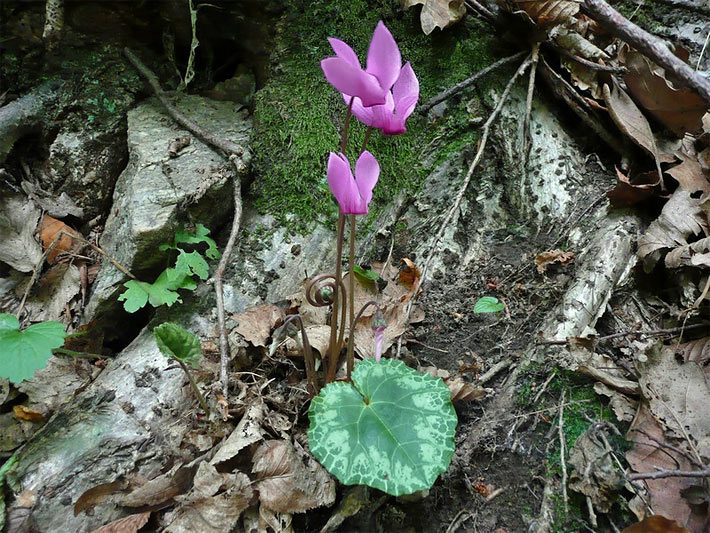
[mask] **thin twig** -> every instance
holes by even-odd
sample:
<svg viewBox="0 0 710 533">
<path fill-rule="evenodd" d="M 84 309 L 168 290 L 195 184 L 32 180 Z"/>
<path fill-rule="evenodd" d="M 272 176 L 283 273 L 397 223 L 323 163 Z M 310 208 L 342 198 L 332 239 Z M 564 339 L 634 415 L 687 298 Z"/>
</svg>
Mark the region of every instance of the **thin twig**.
<svg viewBox="0 0 710 533">
<path fill-rule="evenodd" d="M 463 182 L 451 207 L 448 211 L 431 245 L 431 249 L 421 270 L 421 275 L 417 282 L 415 290 L 407 305 L 405 323 L 409 322 L 411 311 L 417 295 L 425 279 L 432 260 L 437 250 L 437 245 L 445 232 L 454 214 L 458 209 L 470 182 L 474 172 L 478 165 L 485 150 L 491 127 L 499 115 L 510 93 L 515 82 L 530 66 L 532 60 L 529 55 L 521 64 L 509 81 L 499 99 L 493 111 L 483 125 L 481 138 L 474 159 L 468 169 Z M 400 358 L 402 339 L 402 335 L 398 340 L 396 357 Z"/>
<path fill-rule="evenodd" d="M 566 442 L 564 432 L 564 401 L 566 392 L 564 389 L 561 395 L 559 407 L 558 420 L 558 434 L 560 449 L 560 458 L 562 474 L 561 484 L 565 514 L 568 515 L 569 511 L 569 500 L 567 490 L 567 471 L 565 455 L 566 455 Z"/>
<path fill-rule="evenodd" d="M 494 26 L 496 22 L 496 16 L 486 7 L 482 4 L 476 0 L 465 0 L 466 7 L 477 14 L 485 21 Z"/>
<path fill-rule="evenodd" d="M 185 363 L 178 359 L 176 360 L 179 364 L 185 373 L 187 377 L 192 390 L 196 397 L 200 406 L 209 418 L 210 412 L 207 402 L 198 387 L 191 373 L 187 367 Z"/>
<path fill-rule="evenodd" d="M 249 153 L 242 146 L 212 134 L 184 115 L 170 102 L 154 73 L 138 59 L 136 55 L 128 48 L 124 48 L 124 53 L 129 60 L 147 81 L 155 94 L 171 117 L 179 124 L 207 144 L 220 151 L 228 159 L 235 169 L 233 184 L 234 214 L 230 234 L 219 264 L 213 277 L 216 297 L 218 323 L 220 342 L 220 378 L 223 395 L 228 398 L 229 363 L 231 358 L 226 328 L 223 289 L 223 277 L 227 267 L 240 229 L 242 210 L 241 187 L 241 176 L 247 173 Z"/>
<path fill-rule="evenodd" d="M 600 72 L 606 72 L 616 74 L 623 74 L 627 72 L 627 68 L 623 66 L 615 66 L 599 64 L 582 57 L 578 56 L 561 46 L 551 41 L 547 41 L 542 44 L 553 49 L 561 55 L 592 70 Z"/>
<path fill-rule="evenodd" d="M 531 53 L 532 63 L 529 75 L 528 85 L 526 99 L 525 117 L 524 117 L 522 134 L 523 138 L 523 152 L 525 161 L 527 167 L 527 162 L 530 146 L 531 148 L 530 127 L 530 121 L 531 117 L 537 67 L 538 64 L 540 44 L 536 42 L 533 44 Z"/>
<path fill-rule="evenodd" d="M 478 383 L 484 384 L 494 378 L 497 373 L 510 366 L 513 362 L 509 359 L 505 359 L 500 361 L 493 366 L 478 378 Z"/>
<path fill-rule="evenodd" d="M 653 472 L 639 473 L 632 473 L 627 475 L 628 479 L 632 481 L 651 479 L 660 479 L 672 477 L 699 478 L 703 478 L 710 477 L 710 468 L 704 468 L 706 469 L 694 471 L 672 470 L 661 469 Z"/>
<path fill-rule="evenodd" d="M 681 83 L 697 92 L 706 102 L 710 103 L 710 81 L 702 77 L 688 65 L 676 56 L 659 39 L 628 20 L 603 0 L 584 0 L 583 5 L 587 12 L 613 35 L 628 43 L 657 64 Z"/>
<path fill-rule="evenodd" d="M 493 71 L 499 68 L 515 61 L 523 57 L 528 52 L 522 52 L 509 56 L 499 60 L 485 68 L 479 71 L 472 76 L 437 95 L 419 107 L 419 114 L 424 114 L 434 106 L 467 88 L 475 83 L 479 79 Z"/>
</svg>

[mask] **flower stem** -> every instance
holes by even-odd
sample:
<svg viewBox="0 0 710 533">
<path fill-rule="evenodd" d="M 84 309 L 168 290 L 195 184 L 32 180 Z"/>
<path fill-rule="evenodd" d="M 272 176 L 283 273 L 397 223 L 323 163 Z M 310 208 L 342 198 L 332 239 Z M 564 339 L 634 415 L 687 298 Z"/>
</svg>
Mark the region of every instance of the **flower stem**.
<svg viewBox="0 0 710 533">
<path fill-rule="evenodd" d="M 341 130 L 340 149 L 341 153 L 345 154 L 348 141 L 349 128 L 352 114 L 352 108 L 354 97 L 351 97 L 347 110 L 345 120 L 342 131 Z"/>
<path fill-rule="evenodd" d="M 339 215 L 336 248 L 335 283 L 333 289 L 333 294 L 330 329 L 330 344 L 326 372 L 326 384 L 334 380 L 340 351 L 340 343 L 338 339 L 338 310 L 340 295 L 340 285 L 342 277 L 342 253 L 344 236 L 345 220 L 345 215 L 341 212 Z"/>
<path fill-rule="evenodd" d="M 354 365 L 354 335 L 350 334 L 348 341 L 348 347 L 347 374 L 347 378 L 350 379 Z M 369 300 L 364 306 L 360 308 L 355 318 L 355 323 L 359 320 L 367 309 L 372 306 L 375 306 L 378 311 L 380 308 L 377 302 L 373 300 Z"/>
<path fill-rule="evenodd" d="M 349 340 L 347 350 L 347 376 L 349 380 L 354 363 L 353 347 L 354 343 L 350 341 L 354 335 L 355 320 L 354 303 L 354 288 L 355 290 L 354 275 L 355 247 L 356 225 L 356 216 L 351 214 L 350 219 L 349 254 L 349 286 L 347 295 L 349 306 Z"/>
<path fill-rule="evenodd" d="M 361 154 L 365 151 L 367 146 L 370 139 L 371 134 L 374 128 L 370 127 L 369 126 L 366 130 L 362 146 L 361 147 L 360 152 Z"/>
</svg>

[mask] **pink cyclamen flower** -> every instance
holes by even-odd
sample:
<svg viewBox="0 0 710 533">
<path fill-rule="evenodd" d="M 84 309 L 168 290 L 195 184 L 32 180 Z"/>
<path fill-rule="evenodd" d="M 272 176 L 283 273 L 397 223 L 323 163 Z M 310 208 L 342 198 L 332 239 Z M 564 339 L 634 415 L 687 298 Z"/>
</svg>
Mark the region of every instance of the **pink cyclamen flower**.
<svg viewBox="0 0 710 533">
<path fill-rule="evenodd" d="M 380 167 L 374 156 L 368 151 L 364 151 L 357 160 L 355 168 L 355 175 L 354 177 L 347 157 L 341 153 L 336 154 L 331 152 L 328 161 L 327 178 L 330 189 L 339 204 L 341 213 L 346 214 L 359 215 L 368 213 L 368 205 L 372 198 L 372 192 L 379 177 Z"/>
<path fill-rule="evenodd" d="M 384 339 L 384 334 L 387 324 L 384 318 L 384 316 L 380 309 L 378 308 L 373 317 L 372 322 L 372 327 L 375 343 L 375 358 L 378 363 L 382 355 Z"/>
<path fill-rule="evenodd" d="M 373 33 L 368 51 L 367 60 L 367 67 L 363 69 L 355 52 L 349 45 L 339 39 L 333 38 L 328 39 L 335 53 L 335 57 L 329 57 L 321 61 L 321 67 L 327 80 L 339 91 L 347 97 L 348 104 L 351 98 L 355 97 L 359 99 L 362 106 L 385 105 L 387 100 L 387 95 L 399 77 L 401 69 L 401 57 L 399 49 L 392 35 L 381 20 Z"/>
</svg>

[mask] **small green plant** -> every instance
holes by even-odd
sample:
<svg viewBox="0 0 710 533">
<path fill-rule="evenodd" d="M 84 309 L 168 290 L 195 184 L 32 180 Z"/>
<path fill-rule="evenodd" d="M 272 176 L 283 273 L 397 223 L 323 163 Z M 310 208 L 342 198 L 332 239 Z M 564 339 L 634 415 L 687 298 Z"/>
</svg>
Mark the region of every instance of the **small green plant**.
<svg viewBox="0 0 710 533">
<path fill-rule="evenodd" d="M 367 359 L 358 363 L 352 375 L 352 383 L 334 382 L 323 388 L 318 396 L 313 399 L 309 411 L 309 444 L 311 453 L 345 485 L 364 484 L 396 496 L 430 488 L 437 477 L 447 469 L 454 451 L 454 439 L 457 421 L 448 387 L 439 379 L 413 370 L 399 360 L 385 359 L 378 363 L 373 359 Z"/>
<path fill-rule="evenodd" d="M 162 251 L 175 250 L 177 254 L 174 267 L 165 269 L 153 283 L 136 280 L 125 281 L 124 286 L 127 290 L 119 296 L 118 300 L 124 302 L 124 308 L 128 313 L 133 313 L 144 307 L 148 303 L 155 308 L 164 305 L 172 306 L 175 302 L 182 302 L 178 290 L 194 290 L 197 286 L 196 278 L 206 280 L 209 273 L 209 266 L 204 256 L 210 259 L 216 259 L 220 257 L 215 241 L 209 237 L 209 231 L 203 224 L 198 224 L 193 233 L 182 230 L 176 232 L 173 243 L 162 245 L 158 248 Z M 207 248 L 203 254 L 195 250 L 188 252 L 184 246 L 206 244 Z"/>
<path fill-rule="evenodd" d="M 478 301 L 474 304 L 474 308 L 473 310 L 474 314 L 478 314 L 497 313 L 502 312 L 505 308 L 505 304 L 500 301 L 496 298 L 491 296 L 484 296 L 477 300 Z"/>
<path fill-rule="evenodd" d="M 174 323 L 166 322 L 156 327 L 153 331 L 158 347 L 163 355 L 168 358 L 176 360 L 187 376 L 191 387 L 202 409 L 209 415 L 209 407 L 204 397 L 200 391 L 188 367 L 197 367 L 202 356 L 202 352 L 200 340 L 197 336 Z"/>
<path fill-rule="evenodd" d="M 13 315 L 0 312 L 0 378 L 6 378 L 15 383 L 31 378 L 36 371 L 44 367 L 52 354 L 52 350 L 62 346 L 66 335 L 62 324 L 54 321 L 48 321 L 34 324 L 21 331 L 19 320 Z"/>
</svg>

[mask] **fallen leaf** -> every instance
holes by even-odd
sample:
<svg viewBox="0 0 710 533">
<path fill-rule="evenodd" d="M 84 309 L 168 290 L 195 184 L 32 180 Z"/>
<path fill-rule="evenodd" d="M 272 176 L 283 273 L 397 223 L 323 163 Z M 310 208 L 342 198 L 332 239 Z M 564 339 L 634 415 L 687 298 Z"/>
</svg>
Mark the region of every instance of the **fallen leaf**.
<svg viewBox="0 0 710 533">
<path fill-rule="evenodd" d="M 482 481 L 477 481 L 472 484 L 473 490 L 484 498 L 488 498 L 495 489 L 495 487 Z"/>
<path fill-rule="evenodd" d="M 654 160 L 658 173 L 658 183 L 661 179 L 660 162 L 672 162 L 674 158 L 669 161 L 662 160 L 659 154 L 654 134 L 646 118 L 626 92 L 619 87 L 617 83 L 613 83 L 612 89 L 605 83 L 603 89 L 604 99 L 611 117 L 619 129 L 637 145 L 645 150 Z"/>
<path fill-rule="evenodd" d="M 316 507 L 331 505 L 335 500 L 335 482 L 325 469 L 312 458 L 304 453 L 299 454 L 290 442 L 283 440 L 271 440 L 263 443 L 254 453 L 252 471 L 260 477 L 257 485 L 260 500 L 263 506 L 280 513 L 300 513 Z"/>
<path fill-rule="evenodd" d="M 46 259 L 48 264 L 55 264 L 62 253 L 75 252 L 83 246 L 82 242 L 78 239 L 82 236 L 76 231 L 63 222 L 50 216 L 45 214 L 40 224 L 39 231 L 43 249 L 46 251 L 49 247 L 53 245 L 52 249 L 48 253 Z"/>
<path fill-rule="evenodd" d="M 574 252 L 566 252 L 559 249 L 542 252 L 536 255 L 535 259 L 535 263 L 538 273 L 542 274 L 546 272 L 547 268 L 551 265 L 555 263 L 562 265 L 566 265 L 574 261 L 575 256 Z"/>
<path fill-rule="evenodd" d="M 647 361 L 643 363 L 637 363 L 640 372 L 639 383 L 643 395 L 652 414 L 674 438 L 682 439 L 689 435 L 702 456 L 710 456 L 710 411 L 707 407 L 710 402 L 710 386 L 702 368 L 694 361 L 683 363 L 677 360 L 672 349 L 657 342 L 646 351 Z"/>
<path fill-rule="evenodd" d="M 682 155 L 683 162 L 665 171 L 673 177 L 679 184 L 681 188 L 695 196 L 699 193 L 704 197 L 710 195 L 710 181 L 703 171 L 699 162 L 696 158 L 690 157 L 686 155 Z"/>
<path fill-rule="evenodd" d="M 232 316 L 238 324 L 235 329 L 239 333 L 249 342 L 254 346 L 260 346 L 265 347 L 273 329 L 284 317 L 283 311 L 277 306 L 270 304 L 266 304 L 250 308 L 243 312 Z"/>
<path fill-rule="evenodd" d="M 17 419 L 37 423 L 45 421 L 44 415 L 40 412 L 31 409 L 21 405 L 14 405 L 13 408 L 13 414 Z"/>
<path fill-rule="evenodd" d="M 636 101 L 657 120 L 681 138 L 686 133 L 696 133 L 702 128 L 702 116 L 707 112 L 707 104 L 694 90 L 681 86 L 676 89 L 667 79 L 664 71 L 639 52 L 631 49 L 626 53 L 625 62 L 627 72 L 624 76 L 624 81 L 629 91 Z"/>
<path fill-rule="evenodd" d="M 249 478 L 241 472 L 231 473 L 219 473 L 214 466 L 206 462 L 201 462 L 194 477 L 193 486 L 188 494 L 178 497 L 179 505 L 173 513 L 166 518 L 168 525 L 164 531 L 171 533 L 191 533 L 195 531 L 207 533 L 219 533 L 232 531 L 237 524 L 242 513 L 248 506 L 253 494 Z"/>
<path fill-rule="evenodd" d="M 518 9 L 522 10 L 529 15 L 533 22 L 542 28 L 547 29 L 566 22 L 573 18 L 579 12 L 579 2 L 568 0 L 513 0 L 513 5 Z"/>
<path fill-rule="evenodd" d="M 403 258 L 402 260 L 405 264 L 404 268 L 399 271 L 399 283 L 411 290 L 414 289 L 418 281 L 421 277 L 421 273 L 418 267 L 408 258 Z"/>
<path fill-rule="evenodd" d="M 93 533 L 137 533 L 148 521 L 152 511 L 145 511 L 147 512 L 130 515 L 120 519 L 115 520 L 93 531 Z"/>
<path fill-rule="evenodd" d="M 67 193 L 63 192 L 57 197 L 51 193 L 45 191 L 31 182 L 27 181 L 22 181 L 21 186 L 23 190 L 44 212 L 53 217 L 60 218 L 64 218 L 70 215 L 80 219 L 82 219 L 84 215 L 83 209 L 77 206 Z"/>
<path fill-rule="evenodd" d="M 105 501 L 115 494 L 119 493 L 127 488 L 128 484 L 125 480 L 120 480 L 107 483 L 103 483 L 90 488 L 85 491 L 79 496 L 74 504 L 74 516 L 77 516 L 81 513 L 92 509 L 97 505 Z"/>
<path fill-rule="evenodd" d="M 617 207 L 627 207 L 635 205 L 644 201 L 656 195 L 661 189 L 657 171 L 637 173 L 628 177 L 617 168 L 615 168 L 618 180 L 616 186 L 611 190 L 606 193 L 612 206 Z"/>
<path fill-rule="evenodd" d="M 34 240 L 34 235 L 41 212 L 36 208 L 32 202 L 18 195 L 7 195 L 3 194 L 0 198 L 0 261 L 21 272 L 30 272 L 35 268 L 42 256 L 41 246 Z"/>
<path fill-rule="evenodd" d="M 236 456 L 240 451 L 248 446 L 257 442 L 263 438 L 263 431 L 261 425 L 264 418 L 264 406 L 262 402 L 257 402 L 250 405 L 245 412 L 237 426 L 217 452 L 210 462 L 213 466 L 229 460 Z"/>
<path fill-rule="evenodd" d="M 326 356 L 330 345 L 330 326 L 324 325 L 312 325 L 305 328 L 306 334 L 312 349 L 316 350 L 322 357 Z M 303 356 L 302 340 L 300 337 L 300 328 L 296 338 L 290 338 L 286 340 L 286 349 L 290 355 Z"/>
<path fill-rule="evenodd" d="M 645 405 L 641 405 L 625 438 L 634 445 L 626 454 L 626 459 L 635 472 L 652 472 L 658 469 L 681 470 L 690 470 L 694 467 L 687 457 L 688 451 L 683 449 L 685 443 L 667 438 L 662 428 Z M 691 531 L 703 531 L 705 522 L 705 513 L 695 511 L 681 495 L 681 491 L 694 486 L 695 480 L 681 477 L 671 477 L 662 479 L 647 479 L 639 482 L 646 486 L 648 492 L 646 499 L 655 515 L 661 515 L 677 522 Z"/>
<path fill-rule="evenodd" d="M 609 403 L 617 419 L 622 422 L 631 422 L 633 419 L 638 408 L 638 402 L 623 394 L 619 393 L 602 383 L 598 382 L 594 384 L 594 390 L 597 394 L 609 397 Z"/>
<path fill-rule="evenodd" d="M 346 488 L 345 494 L 326 524 L 320 531 L 320 533 L 328 533 L 336 530 L 346 519 L 356 515 L 362 509 L 370 506 L 370 489 L 364 485 L 357 485 Z"/>
<path fill-rule="evenodd" d="M 706 337 L 681 344 L 676 347 L 676 351 L 682 356 L 684 362 L 694 362 L 702 367 L 706 374 L 710 374 L 710 365 L 708 364 L 710 361 L 710 337 Z"/>
<path fill-rule="evenodd" d="M 420 16 L 421 26 L 424 34 L 429 35 L 436 27 L 443 29 L 462 19 L 466 12 L 466 8 L 464 0 L 403 0 L 402 3 L 405 9 L 422 3 L 422 10 Z"/>
<path fill-rule="evenodd" d="M 179 495 L 187 492 L 190 487 L 198 465 L 191 462 L 189 465 L 178 465 L 172 468 L 169 472 L 160 475 L 152 479 L 119 498 L 119 502 L 122 506 L 135 508 L 155 506 L 173 499 Z"/>
<path fill-rule="evenodd" d="M 640 522 L 627 527 L 621 533 L 690 533 L 687 529 L 680 526 L 674 521 L 666 518 L 660 515 L 654 515 L 646 518 Z"/>
<path fill-rule="evenodd" d="M 78 295 L 81 289 L 80 272 L 78 267 L 72 264 L 56 264 L 48 269 L 37 282 L 26 302 L 26 306 L 33 319 L 37 321 L 54 320 L 61 320 L 66 310 L 67 305 Z"/>
<path fill-rule="evenodd" d="M 667 268 L 692 267 L 699 267 L 710 268 L 710 236 L 687 245 L 678 247 L 668 253 L 665 258 L 665 264 Z"/>
<path fill-rule="evenodd" d="M 688 244 L 687 240 L 690 236 L 705 233 L 710 233 L 710 226 L 701 208 L 701 200 L 692 198 L 688 192 L 681 189 L 677 189 L 663 208 L 661 213 L 657 219 L 651 223 L 645 233 L 639 238 L 638 256 L 643 262 L 646 271 L 650 271 L 659 260 L 664 250 Z"/>
</svg>

